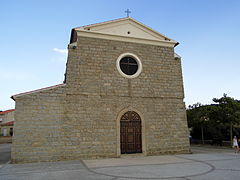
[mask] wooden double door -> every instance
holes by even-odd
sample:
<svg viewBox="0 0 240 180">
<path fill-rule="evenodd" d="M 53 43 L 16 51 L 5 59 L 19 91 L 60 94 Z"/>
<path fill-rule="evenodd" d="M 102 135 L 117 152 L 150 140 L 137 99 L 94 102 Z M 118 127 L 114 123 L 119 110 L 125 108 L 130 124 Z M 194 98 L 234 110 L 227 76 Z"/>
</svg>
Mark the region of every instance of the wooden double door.
<svg viewBox="0 0 240 180">
<path fill-rule="evenodd" d="M 128 111 L 121 117 L 120 124 L 120 132 L 121 150 L 121 154 L 140 153 L 142 152 L 142 140 L 141 119 L 139 115 L 136 112 L 132 111 Z"/>
</svg>

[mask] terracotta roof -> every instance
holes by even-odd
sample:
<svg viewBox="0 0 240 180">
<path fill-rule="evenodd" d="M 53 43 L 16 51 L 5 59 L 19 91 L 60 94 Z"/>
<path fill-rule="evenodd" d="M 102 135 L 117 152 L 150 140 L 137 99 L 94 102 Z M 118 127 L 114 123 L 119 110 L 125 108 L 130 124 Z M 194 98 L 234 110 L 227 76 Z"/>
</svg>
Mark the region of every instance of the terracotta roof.
<svg viewBox="0 0 240 180">
<path fill-rule="evenodd" d="M 0 126 L 10 126 L 14 125 L 14 121 L 11 121 L 6 123 L 0 124 Z"/>
<path fill-rule="evenodd" d="M 13 99 L 14 101 L 16 96 L 17 97 L 20 96 L 34 93 L 46 90 L 51 89 L 62 86 L 67 85 L 63 83 L 61 84 L 56 85 L 43 88 L 42 88 L 35 90 L 22 93 L 16 94 L 10 97 Z"/>
<path fill-rule="evenodd" d="M 4 111 L 0 111 L 0 115 L 6 114 L 10 112 L 15 111 L 15 109 L 11 109 Z"/>
</svg>

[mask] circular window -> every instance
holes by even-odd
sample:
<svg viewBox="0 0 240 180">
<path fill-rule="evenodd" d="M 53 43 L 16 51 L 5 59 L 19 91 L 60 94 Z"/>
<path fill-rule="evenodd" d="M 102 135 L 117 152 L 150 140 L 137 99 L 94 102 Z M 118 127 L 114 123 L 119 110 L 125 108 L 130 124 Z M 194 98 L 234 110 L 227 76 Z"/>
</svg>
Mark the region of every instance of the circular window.
<svg viewBox="0 0 240 180">
<path fill-rule="evenodd" d="M 141 73 L 142 69 L 142 65 L 140 60 L 136 55 L 129 53 L 125 53 L 121 55 L 120 55 L 116 62 L 117 68 L 121 75 L 128 78 L 134 78 L 138 76 Z"/>
<path fill-rule="evenodd" d="M 136 73 L 138 69 L 138 65 L 136 60 L 133 58 L 128 56 L 123 58 L 120 61 L 120 68 L 122 72 L 128 75 L 132 75 Z"/>
</svg>

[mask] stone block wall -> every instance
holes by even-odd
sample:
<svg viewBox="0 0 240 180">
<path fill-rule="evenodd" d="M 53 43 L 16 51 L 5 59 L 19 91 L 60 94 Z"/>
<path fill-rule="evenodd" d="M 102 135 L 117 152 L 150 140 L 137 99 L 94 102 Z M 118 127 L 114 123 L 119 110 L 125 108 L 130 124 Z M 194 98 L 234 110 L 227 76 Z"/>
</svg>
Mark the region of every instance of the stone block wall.
<svg viewBox="0 0 240 180">
<path fill-rule="evenodd" d="M 70 145 L 71 155 L 80 158 L 115 157 L 119 156 L 119 140 L 118 134 L 120 130 L 118 126 L 117 118 L 120 112 L 135 109 L 141 113 L 141 117 L 144 122 L 143 131 L 143 139 L 144 137 L 143 149 L 145 155 L 154 155 L 166 153 L 176 153 L 189 152 L 189 146 L 185 107 L 183 100 L 183 85 L 180 59 L 174 59 L 174 48 L 149 45 L 83 37 L 78 37 L 78 44 L 76 49 L 69 49 L 69 54 L 67 66 L 66 80 L 67 122 L 76 126 L 72 127 L 76 133 L 69 132 L 69 136 L 75 146 Z M 116 66 L 116 61 L 119 56 L 126 52 L 136 54 L 142 62 L 143 68 L 142 73 L 136 78 L 132 79 L 128 79 L 120 75 Z"/>
<path fill-rule="evenodd" d="M 162 97 L 183 98 L 183 85 L 181 68 L 181 64 L 180 60 L 174 60 L 174 49 L 169 47 L 165 47 L 150 45 L 126 42 L 107 40 L 94 38 L 78 37 L 78 45 L 76 49 L 69 49 L 69 54 L 67 66 L 67 76 L 66 76 L 68 87 L 69 87 L 67 92 L 73 94 L 77 92 L 83 94 L 115 96 L 153 97 Z M 138 56 L 142 62 L 143 68 L 142 73 L 136 78 L 132 79 L 128 79 L 121 76 L 116 67 L 116 61 L 119 56 L 127 51 Z"/>
<path fill-rule="evenodd" d="M 62 130 L 62 124 L 64 123 L 64 119 L 65 87 L 63 86 L 61 87 L 57 87 L 53 89 L 45 90 L 41 92 L 37 92 L 19 97 L 16 98 L 16 105 L 14 130 L 11 159 L 13 163 L 24 162 L 53 161 L 59 160 L 64 158 L 65 153 L 63 147 L 65 146 L 65 142 L 63 140 L 64 136 L 64 132 Z"/>
<path fill-rule="evenodd" d="M 13 162 L 27 162 L 81 159 L 108 157 L 120 157 L 119 118 L 122 112 L 126 112 L 130 110 L 135 110 L 141 115 L 142 122 L 143 153 L 146 155 L 154 155 L 170 153 L 184 153 L 189 152 L 188 130 L 187 125 L 185 107 L 183 100 L 183 85 L 180 59 L 174 59 L 174 49 L 169 47 L 164 47 L 134 43 L 91 38 L 83 37 L 78 37 L 76 49 L 69 49 L 68 59 L 66 73 L 66 85 L 52 89 L 25 95 L 16 98 L 15 127 L 12 152 L 12 158 Z M 126 52 L 136 54 L 142 62 L 143 69 L 140 75 L 136 78 L 132 79 L 128 79 L 120 75 L 116 66 L 116 61 L 119 56 Z"/>
</svg>

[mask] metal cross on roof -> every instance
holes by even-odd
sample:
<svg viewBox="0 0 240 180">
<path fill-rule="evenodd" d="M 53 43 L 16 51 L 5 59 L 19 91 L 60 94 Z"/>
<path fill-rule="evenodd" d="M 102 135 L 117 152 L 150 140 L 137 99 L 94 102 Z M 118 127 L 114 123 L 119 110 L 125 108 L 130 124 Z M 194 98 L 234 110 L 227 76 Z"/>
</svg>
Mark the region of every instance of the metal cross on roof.
<svg viewBox="0 0 240 180">
<path fill-rule="evenodd" d="M 124 12 L 127 13 L 127 17 L 129 17 L 129 14 L 132 12 L 128 9 Z"/>
</svg>

